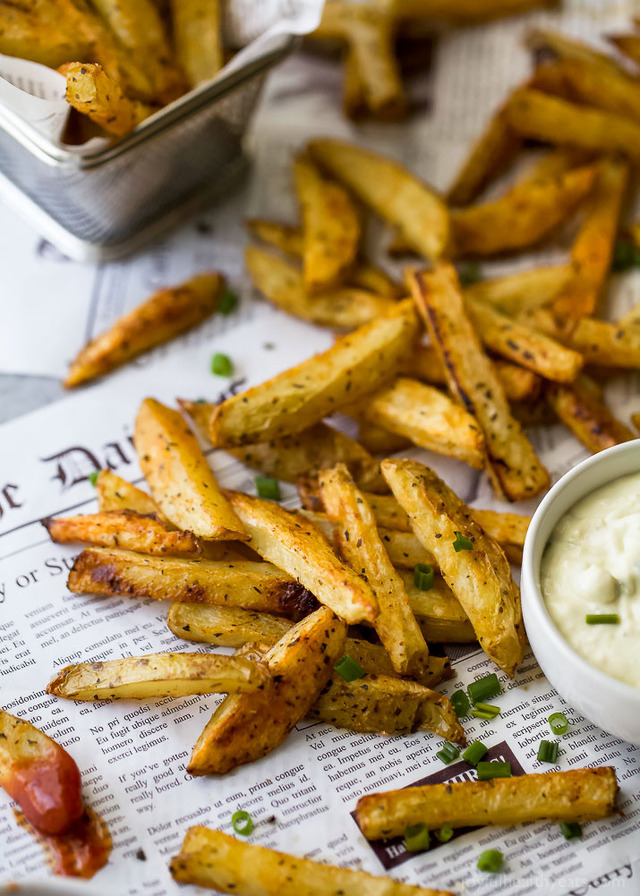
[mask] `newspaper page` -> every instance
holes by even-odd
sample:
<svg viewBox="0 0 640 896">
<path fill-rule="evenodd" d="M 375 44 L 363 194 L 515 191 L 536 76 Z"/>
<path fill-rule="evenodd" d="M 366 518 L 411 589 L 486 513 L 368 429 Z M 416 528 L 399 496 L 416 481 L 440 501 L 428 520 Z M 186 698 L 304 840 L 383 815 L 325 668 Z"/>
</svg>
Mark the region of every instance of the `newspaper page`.
<svg viewBox="0 0 640 896">
<path fill-rule="evenodd" d="M 163 365 L 126 374 L 0 428 L 0 704 L 37 725 L 67 748 L 82 770 L 86 802 L 107 820 L 115 844 L 110 861 L 81 892 L 160 895 L 179 892 L 167 869 L 189 825 L 200 823 L 232 833 L 231 815 L 239 809 L 249 812 L 256 825 L 249 842 L 320 860 L 462 894 L 589 896 L 596 891 L 637 894 L 640 889 L 640 750 L 587 723 L 555 693 L 529 654 L 512 682 L 501 673 L 500 717 L 492 721 L 465 719 L 467 740 L 483 740 L 491 758 L 510 761 L 513 774 L 548 770 L 536 761 L 537 744 L 548 732 L 547 716 L 559 710 L 569 717 L 569 732 L 560 739 L 559 769 L 613 764 L 621 784 L 620 815 L 585 825 L 582 840 L 565 840 L 557 823 L 457 831 L 453 840 L 422 853 L 407 853 L 402 840 L 367 844 L 352 817 L 357 799 L 364 794 L 421 783 L 465 780 L 472 772 L 462 760 L 445 767 L 436 755 L 442 739 L 423 731 L 400 737 L 358 734 L 319 723 L 300 722 L 285 743 L 264 759 L 220 777 L 192 778 L 184 771 L 194 743 L 221 697 L 211 696 L 92 704 L 59 700 L 45 694 L 46 683 L 67 663 L 177 650 L 207 652 L 211 647 L 178 641 L 165 625 L 168 602 L 79 596 L 66 591 L 66 575 L 79 549 L 51 543 L 40 522 L 46 516 L 91 512 L 97 505 L 87 475 L 105 466 L 132 482 L 142 481 L 131 439 L 138 403 L 148 394 L 172 404 L 176 396 L 222 398 L 208 370 L 209 347 L 201 346 L 189 351 L 189 363 L 170 356 Z M 328 346 L 331 335 L 273 311 L 266 320 L 246 322 L 224 336 L 224 348 L 237 366 L 231 389 L 252 385 Z M 0 882 L 43 880 L 47 872 L 42 847 L 14 821 L 11 800 L 0 790 Z M 479 491 L 480 476 L 457 462 L 416 450 L 415 454 L 433 466 L 466 499 L 481 507 L 497 506 Z M 448 695 L 495 668 L 476 645 L 446 645 L 457 677 L 440 687 Z M 221 451 L 209 456 L 222 484 L 254 492 L 254 474 Z M 542 456 L 556 475 L 585 455 L 572 441 L 552 440 Z M 506 865 L 499 875 L 484 874 L 475 867 L 480 852 L 488 847 L 503 850 Z M 295 503 L 293 487 L 284 485 L 283 496 L 288 507 Z"/>
</svg>

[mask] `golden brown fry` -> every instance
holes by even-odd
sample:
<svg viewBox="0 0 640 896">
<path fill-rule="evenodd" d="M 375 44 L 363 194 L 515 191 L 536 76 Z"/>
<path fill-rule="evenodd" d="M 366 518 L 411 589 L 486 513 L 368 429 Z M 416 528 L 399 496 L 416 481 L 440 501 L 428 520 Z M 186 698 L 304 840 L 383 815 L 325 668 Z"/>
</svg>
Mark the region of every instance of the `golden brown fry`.
<svg viewBox="0 0 640 896">
<path fill-rule="evenodd" d="M 483 530 L 500 545 L 510 563 L 521 564 L 525 537 L 531 518 L 517 514 L 470 508 L 470 513 Z"/>
<path fill-rule="evenodd" d="M 463 257 L 473 255 L 483 256 L 515 251 L 533 246 L 542 240 L 570 215 L 579 203 L 591 190 L 596 172 L 593 166 L 586 166 L 548 177 L 537 174 L 520 182 L 498 199 L 483 204 L 451 211 L 451 221 L 453 240 L 456 254 Z"/>
<path fill-rule="evenodd" d="M 309 143 L 309 150 L 314 160 L 353 191 L 365 203 L 384 219 L 399 229 L 406 240 L 419 252 L 429 258 L 438 258 L 446 251 L 449 241 L 449 216 L 445 205 L 431 188 L 417 179 L 396 162 L 356 146 L 334 139 L 318 139 Z"/>
<path fill-rule="evenodd" d="M 483 280 L 464 289 L 464 297 L 494 306 L 497 310 L 510 315 L 516 315 L 523 311 L 538 308 L 551 302 L 569 282 L 574 274 L 571 265 L 558 265 L 558 266 L 529 269 L 490 280 Z"/>
<path fill-rule="evenodd" d="M 250 692 L 263 689 L 271 683 L 271 677 L 266 666 L 239 657 L 192 653 L 160 653 L 98 662 L 77 663 L 63 668 L 47 687 L 47 693 L 63 698 L 80 701 L 124 699 L 144 699 L 167 696 L 178 697 L 196 694 Z"/>
<path fill-rule="evenodd" d="M 407 301 L 394 306 L 388 315 L 337 340 L 333 347 L 249 390 L 225 401 L 216 408 L 210 424 L 211 440 L 216 447 L 235 447 L 300 432 L 392 378 L 406 353 L 410 351 L 417 335 L 418 323 L 414 310 Z"/>
<path fill-rule="evenodd" d="M 405 584 L 411 608 L 427 642 L 444 643 L 457 642 L 466 643 L 475 642 L 477 638 L 468 616 L 451 590 L 445 583 L 439 573 L 434 574 L 433 587 L 427 591 L 416 588 L 414 581 L 414 571 L 399 569 L 400 574 Z M 435 659 L 430 655 L 430 660 Z"/>
<path fill-rule="evenodd" d="M 271 220 L 254 218 L 245 220 L 246 228 L 252 237 L 278 249 L 282 252 L 302 259 L 303 251 L 303 238 L 301 229 L 296 225 L 290 225 Z"/>
<path fill-rule="evenodd" d="M 349 276 L 348 282 L 361 289 L 366 290 L 386 299 L 398 299 L 406 296 L 406 290 L 381 268 L 362 261 L 354 267 Z"/>
<path fill-rule="evenodd" d="M 263 896 L 267 893 L 277 893 L 281 896 L 325 896 L 330 893 L 339 893 L 343 896 L 415 896 L 452 896 L 452 894 L 398 882 L 388 877 L 376 877 L 366 872 L 346 869 L 295 857 L 241 841 L 224 833 L 201 827 L 192 827 L 187 832 L 180 854 L 172 858 L 170 865 L 171 874 L 177 882 L 194 884 L 227 893 L 242 894 L 246 896 Z"/>
<path fill-rule="evenodd" d="M 54 68 L 56 68 L 72 59 L 92 57 L 92 41 L 72 29 L 68 21 L 59 15 L 59 11 L 50 7 L 46 16 L 47 6 L 42 2 L 32 8 L 22 8 L 17 4 L 0 3 L 0 54 L 26 59 Z"/>
<path fill-rule="evenodd" d="M 160 519 L 164 519 L 161 515 L 157 506 L 151 497 L 146 493 L 108 469 L 104 469 L 99 472 L 96 482 L 96 490 L 99 510 L 101 513 L 113 511 L 124 511 L 129 510 L 141 515 L 157 514 Z"/>
<path fill-rule="evenodd" d="M 214 77 L 224 65 L 224 48 L 222 42 L 221 19 L 222 14 L 219 0 L 171 0 L 171 9 L 175 47 L 178 60 L 192 89 Z"/>
<path fill-rule="evenodd" d="M 423 19 L 427 16 L 430 21 L 442 21 L 457 25 L 465 25 L 487 21 L 524 12 L 530 9 L 557 5 L 558 0 L 484 0 L 480 3 L 476 0 L 428 0 L 427 4 L 424 0 L 394 0 L 394 8 L 396 16 L 401 19 Z"/>
<path fill-rule="evenodd" d="M 449 265 L 439 263 L 432 273 L 414 272 L 410 278 L 410 285 L 418 308 L 429 330 L 433 344 L 437 347 L 446 370 L 451 393 L 475 416 L 484 432 L 487 446 L 488 466 L 494 488 L 514 501 L 537 495 L 549 486 L 549 477 L 519 424 L 512 416 L 500 382 L 490 362 L 485 356 L 466 313 L 455 270 Z"/>
<path fill-rule="evenodd" d="M 343 654 L 347 626 L 326 607 L 321 607 L 293 627 L 267 654 L 266 661 L 273 680 L 271 685 L 261 691 L 227 697 L 216 710 L 194 746 L 188 768 L 189 773 L 196 775 L 223 774 L 231 769 L 266 755 L 284 741 L 297 722 L 304 718 L 327 682 L 336 663 Z"/>
<path fill-rule="evenodd" d="M 336 556 L 323 534 L 315 525 L 295 511 L 287 511 L 276 503 L 236 492 L 228 493 L 231 504 L 249 533 L 251 547 L 261 555 L 292 575 L 319 600 L 351 624 L 363 621 L 374 622 L 378 612 L 377 601 L 370 587 Z"/>
<path fill-rule="evenodd" d="M 412 443 L 407 439 L 368 423 L 363 420 L 359 420 L 359 431 L 358 436 L 359 442 L 365 449 L 373 454 L 386 456 L 411 446 Z"/>
<path fill-rule="evenodd" d="M 361 79 L 359 66 L 357 57 L 351 46 L 347 43 L 344 50 L 343 59 L 343 73 L 342 102 L 344 114 L 353 121 L 358 121 L 366 115 L 367 111 L 364 86 Z"/>
<path fill-rule="evenodd" d="M 569 386 L 554 384 L 548 386 L 546 396 L 549 403 L 559 418 L 592 454 L 607 448 L 636 438 L 635 434 L 625 425 L 617 419 L 603 402 L 593 395 L 590 388 L 579 380 Z"/>
<path fill-rule="evenodd" d="M 64 387 L 70 388 L 107 373 L 153 347 L 169 341 L 178 335 L 196 326 L 214 313 L 225 288 L 225 281 L 219 274 L 212 272 L 198 275 L 180 286 L 160 290 L 128 314 L 119 319 L 107 330 L 86 345 L 72 363 Z"/>
<path fill-rule="evenodd" d="M 432 830 L 447 822 L 454 828 L 489 824 L 510 825 L 536 821 L 579 822 L 603 818 L 613 813 L 618 787 L 615 770 L 609 766 L 494 779 L 487 781 L 466 781 L 406 788 L 402 790 L 368 795 L 359 799 L 356 810 L 356 820 L 364 836 L 370 840 L 402 835 L 408 826 L 419 823 Z"/>
<path fill-rule="evenodd" d="M 332 468 L 321 471 L 319 475 L 320 491 L 327 515 L 334 525 L 335 536 L 341 555 L 349 564 L 370 586 L 377 600 L 379 611 L 374 623 L 375 629 L 390 658 L 395 672 L 416 677 L 428 660 L 429 650 L 411 609 L 402 580 L 395 570 L 379 537 L 374 516 L 362 493 L 357 489 L 346 467 L 340 464 Z"/>
<path fill-rule="evenodd" d="M 628 33 L 627 34 L 611 35 L 607 35 L 607 39 L 621 52 L 635 63 L 640 65 L 640 34 Z"/>
<path fill-rule="evenodd" d="M 568 338 L 569 344 L 584 356 L 586 364 L 635 369 L 640 368 L 640 325 L 633 324 L 623 325 L 595 319 L 590 317 L 583 317 Z"/>
<path fill-rule="evenodd" d="M 485 651 L 511 678 L 524 653 L 524 630 L 518 589 L 512 579 L 509 565 L 502 549 L 477 523 L 469 510 L 432 470 L 414 461 L 389 460 L 382 461 L 382 470 L 395 496 L 410 518 L 415 534 L 428 551 L 433 553 L 443 577 L 466 612 Z"/>
<path fill-rule="evenodd" d="M 120 548 L 153 555 L 195 556 L 201 553 L 199 542 L 191 532 L 171 530 L 155 516 L 143 515 L 131 510 L 112 510 L 99 513 L 66 518 L 49 518 L 42 521 L 52 541 L 59 543 L 82 542 L 106 548 Z"/>
<path fill-rule="evenodd" d="M 247 536 L 240 522 L 223 496 L 193 433 L 178 412 L 148 397 L 141 405 L 136 419 L 135 442 L 141 468 L 157 504 L 174 525 L 210 540 L 246 540 Z"/>
</svg>

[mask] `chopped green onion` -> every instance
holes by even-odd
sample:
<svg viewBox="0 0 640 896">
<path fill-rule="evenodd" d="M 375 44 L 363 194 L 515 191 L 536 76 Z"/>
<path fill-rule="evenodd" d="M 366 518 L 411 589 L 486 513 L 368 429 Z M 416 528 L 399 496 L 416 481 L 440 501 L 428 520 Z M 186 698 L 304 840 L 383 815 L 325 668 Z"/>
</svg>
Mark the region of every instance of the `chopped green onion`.
<svg viewBox="0 0 640 896">
<path fill-rule="evenodd" d="M 560 825 L 561 830 L 566 840 L 582 837 L 582 830 L 581 825 L 577 822 L 562 822 Z"/>
<path fill-rule="evenodd" d="M 611 613 L 613 614 L 586 614 L 586 623 L 590 625 L 607 624 L 619 624 L 620 618 L 618 614 Z"/>
<path fill-rule="evenodd" d="M 538 750 L 537 757 L 537 761 L 554 764 L 557 762 L 559 747 L 558 743 L 544 740 L 541 740 Z"/>
<path fill-rule="evenodd" d="M 496 673 L 491 673 L 471 683 L 467 689 L 468 694 L 473 704 L 477 704 L 495 696 L 501 692 L 501 687 L 500 682 Z"/>
<path fill-rule="evenodd" d="M 91 484 L 95 487 L 97 483 L 97 481 L 100 471 L 93 471 L 89 474 L 88 474 L 87 478 Z"/>
<path fill-rule="evenodd" d="M 473 550 L 473 545 L 472 540 L 464 536 L 460 532 L 456 531 L 455 532 L 456 537 L 453 545 L 455 552 L 459 552 L 463 550 L 469 551 Z"/>
<path fill-rule="evenodd" d="M 475 706 L 471 713 L 472 716 L 478 718 L 488 720 L 496 718 L 500 713 L 500 708 L 494 705 L 491 705 L 486 703 L 478 702 Z"/>
<path fill-rule="evenodd" d="M 235 293 L 228 289 L 225 289 L 219 301 L 217 309 L 218 312 L 224 315 L 228 315 L 234 311 L 238 304 L 238 297 Z"/>
<path fill-rule="evenodd" d="M 475 741 L 469 745 L 462 754 L 463 760 L 472 765 L 477 766 L 479 762 L 488 751 L 487 747 L 479 741 Z"/>
<path fill-rule="evenodd" d="M 223 377 L 230 377 L 233 371 L 233 366 L 230 358 L 225 354 L 217 353 L 213 355 L 211 362 L 211 372 L 215 375 Z"/>
<path fill-rule="evenodd" d="M 620 239 L 615 242 L 613 252 L 611 264 L 611 270 L 616 273 L 625 271 L 635 267 L 640 267 L 640 249 L 639 251 L 631 240 Z"/>
<path fill-rule="evenodd" d="M 506 778 L 511 777 L 511 771 L 510 762 L 489 761 L 485 762 L 479 762 L 477 766 L 478 781 L 489 780 L 493 778 Z"/>
<path fill-rule="evenodd" d="M 444 823 L 439 830 L 436 831 L 435 834 L 439 842 L 445 843 L 452 839 L 454 831 L 450 823 Z"/>
<path fill-rule="evenodd" d="M 350 682 L 361 678 L 365 675 L 365 671 L 360 664 L 349 655 L 344 655 L 334 667 L 335 670 L 345 681 Z"/>
<path fill-rule="evenodd" d="M 500 871 L 503 865 L 503 855 L 501 851 L 494 849 L 489 849 L 482 852 L 478 860 L 477 866 L 479 870 L 487 872 L 496 873 Z"/>
<path fill-rule="evenodd" d="M 562 735 L 566 733 L 568 729 L 568 721 L 565 715 L 559 711 L 551 715 L 548 720 L 551 730 L 556 735 Z"/>
<path fill-rule="evenodd" d="M 414 583 L 417 588 L 423 591 L 428 591 L 432 589 L 434 584 L 434 570 L 432 566 L 425 564 L 417 564 L 414 568 Z"/>
<path fill-rule="evenodd" d="M 238 810 L 232 816 L 231 821 L 235 832 L 243 836 L 248 836 L 253 831 L 254 825 L 250 814 L 243 810 Z"/>
<path fill-rule="evenodd" d="M 407 851 L 411 852 L 415 852 L 428 849 L 430 844 L 430 837 L 428 828 L 422 823 L 418 823 L 407 828 L 404 837 L 404 841 Z"/>
<path fill-rule="evenodd" d="M 257 476 L 255 482 L 257 493 L 260 498 L 276 501 L 281 501 L 281 496 L 279 484 L 277 480 L 269 477 Z"/>
<path fill-rule="evenodd" d="M 451 696 L 450 701 L 455 711 L 458 718 L 465 718 L 469 713 L 470 705 L 469 700 L 465 692 L 461 690 L 457 690 Z"/>
<path fill-rule="evenodd" d="M 445 764 L 449 764 L 460 756 L 460 751 L 455 746 L 448 742 L 447 741 L 436 755 Z"/>
<path fill-rule="evenodd" d="M 470 286 L 482 280 L 482 276 L 479 263 L 477 262 L 469 262 L 458 267 L 458 276 L 460 284 L 463 287 Z"/>
</svg>

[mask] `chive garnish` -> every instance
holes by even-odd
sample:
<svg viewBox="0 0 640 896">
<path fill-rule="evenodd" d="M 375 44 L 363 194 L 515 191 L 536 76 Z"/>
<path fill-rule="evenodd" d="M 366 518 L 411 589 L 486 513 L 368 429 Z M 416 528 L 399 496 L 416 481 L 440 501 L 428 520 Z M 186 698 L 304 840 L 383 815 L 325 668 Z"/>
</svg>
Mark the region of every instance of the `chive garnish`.
<svg viewBox="0 0 640 896">
<path fill-rule="evenodd" d="M 501 692 L 501 687 L 500 682 L 496 673 L 491 673 L 475 681 L 470 684 L 467 689 L 468 694 L 473 704 L 477 704 L 495 696 Z"/>
<path fill-rule="evenodd" d="M 218 312 L 224 315 L 228 315 L 234 311 L 238 304 L 238 295 L 228 289 L 225 289 L 219 301 L 217 309 Z"/>
<path fill-rule="evenodd" d="M 581 825 L 577 822 L 561 822 L 560 827 L 565 839 L 573 839 L 582 837 L 582 830 Z"/>
<path fill-rule="evenodd" d="M 451 696 L 450 701 L 455 711 L 458 718 L 463 718 L 469 715 L 470 704 L 469 700 L 465 692 L 461 690 L 457 690 Z"/>
<path fill-rule="evenodd" d="M 613 613 L 609 614 L 586 614 L 586 622 L 588 625 L 609 624 L 619 624 L 620 618 L 618 614 Z"/>
<path fill-rule="evenodd" d="M 439 842 L 444 843 L 448 842 L 453 836 L 454 831 L 450 823 L 444 823 L 439 830 L 435 831 L 435 835 Z"/>
<path fill-rule="evenodd" d="M 465 750 L 462 754 L 462 759 L 472 765 L 477 766 L 479 762 L 488 751 L 487 747 L 479 741 L 473 741 Z"/>
<path fill-rule="evenodd" d="M 479 762 L 477 766 L 478 781 L 489 780 L 495 778 L 506 778 L 511 777 L 511 771 L 510 762 L 493 761 Z"/>
<path fill-rule="evenodd" d="M 95 487 L 97 483 L 97 481 L 100 471 L 92 471 L 92 472 L 88 474 L 87 478 L 91 485 Z"/>
<path fill-rule="evenodd" d="M 217 353 L 213 355 L 211 362 L 211 372 L 215 375 L 223 377 L 230 377 L 233 371 L 233 366 L 230 358 L 225 354 Z"/>
<path fill-rule="evenodd" d="M 417 564 L 414 568 L 414 584 L 419 590 L 428 591 L 432 589 L 434 584 L 434 570 L 432 566 L 425 564 Z"/>
<path fill-rule="evenodd" d="M 404 837 L 404 841 L 407 851 L 411 852 L 415 852 L 428 849 L 430 844 L 430 837 L 428 828 L 422 823 L 418 823 L 407 828 Z"/>
<path fill-rule="evenodd" d="M 443 763 L 447 765 L 460 756 L 460 752 L 453 744 L 446 742 L 441 749 L 435 754 Z"/>
<path fill-rule="evenodd" d="M 500 713 L 500 708 L 494 705 L 481 702 L 477 702 L 471 712 L 471 716 L 482 719 L 489 720 L 496 718 Z"/>
<path fill-rule="evenodd" d="M 360 664 L 349 655 L 344 655 L 334 667 L 335 670 L 345 681 L 350 682 L 361 678 L 365 675 L 365 671 Z"/>
<path fill-rule="evenodd" d="M 551 730 L 556 735 L 562 735 L 566 733 L 568 729 L 568 721 L 565 715 L 559 711 L 551 715 L 548 720 Z"/>
<path fill-rule="evenodd" d="M 503 863 L 503 855 L 501 851 L 494 849 L 489 849 L 482 852 L 478 860 L 477 866 L 479 870 L 487 872 L 496 873 L 501 870 Z"/>
<path fill-rule="evenodd" d="M 552 764 L 556 764 L 558 756 L 559 746 L 557 742 L 548 741 L 543 739 L 539 745 L 537 756 L 538 761 Z"/>
<path fill-rule="evenodd" d="M 455 534 L 456 537 L 453 545 L 455 552 L 459 552 L 463 550 L 469 551 L 473 550 L 473 545 L 472 541 L 468 538 L 462 535 L 460 532 L 456 531 Z"/>
<path fill-rule="evenodd" d="M 243 810 L 237 810 L 232 816 L 231 821 L 235 832 L 243 836 L 247 836 L 252 832 L 254 825 L 250 814 Z"/>
<path fill-rule="evenodd" d="M 259 497 L 275 501 L 280 501 L 281 497 L 280 489 L 278 481 L 276 479 L 269 477 L 257 476 L 255 479 L 256 490 Z"/>
</svg>

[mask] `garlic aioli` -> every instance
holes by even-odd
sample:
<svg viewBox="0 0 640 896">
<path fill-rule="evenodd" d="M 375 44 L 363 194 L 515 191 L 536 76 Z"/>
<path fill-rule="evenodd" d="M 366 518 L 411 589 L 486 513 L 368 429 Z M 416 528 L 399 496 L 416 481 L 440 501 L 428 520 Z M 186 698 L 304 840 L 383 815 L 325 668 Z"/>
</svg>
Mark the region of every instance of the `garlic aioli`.
<svg viewBox="0 0 640 896">
<path fill-rule="evenodd" d="M 570 646 L 588 662 L 605 673 L 640 689 L 640 472 L 617 479 L 577 502 L 561 519 L 552 532 L 541 561 L 541 590 L 548 610 L 555 624 Z M 586 624 L 586 614 L 618 614 L 618 624 Z"/>
</svg>

